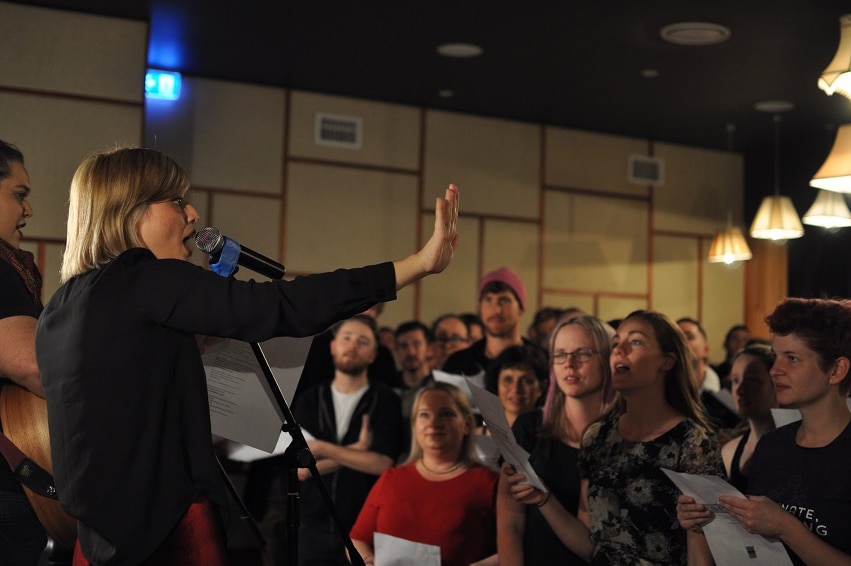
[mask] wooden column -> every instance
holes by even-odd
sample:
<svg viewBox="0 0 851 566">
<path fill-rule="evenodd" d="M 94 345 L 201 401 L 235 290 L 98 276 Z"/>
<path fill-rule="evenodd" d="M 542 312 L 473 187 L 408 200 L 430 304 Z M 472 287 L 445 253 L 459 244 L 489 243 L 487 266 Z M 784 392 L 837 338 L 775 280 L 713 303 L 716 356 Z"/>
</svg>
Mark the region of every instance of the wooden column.
<svg viewBox="0 0 851 566">
<path fill-rule="evenodd" d="M 748 242 L 753 254 L 752 260 L 746 262 L 745 281 L 745 323 L 753 337 L 770 338 L 770 334 L 763 318 L 774 309 L 778 302 L 787 296 L 788 290 L 788 264 L 787 245 L 783 244 L 778 244 L 770 240 L 750 239 Z"/>
</svg>

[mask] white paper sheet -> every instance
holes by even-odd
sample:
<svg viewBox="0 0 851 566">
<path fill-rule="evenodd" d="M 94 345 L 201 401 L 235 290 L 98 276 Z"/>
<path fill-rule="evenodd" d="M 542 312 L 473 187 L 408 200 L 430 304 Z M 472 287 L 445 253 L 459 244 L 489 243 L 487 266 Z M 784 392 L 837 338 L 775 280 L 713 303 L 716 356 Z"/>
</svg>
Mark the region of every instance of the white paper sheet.
<svg viewBox="0 0 851 566">
<path fill-rule="evenodd" d="M 705 505 L 715 513 L 715 518 L 702 528 L 716 564 L 722 565 L 731 564 L 746 564 L 750 566 L 793 566 L 784 546 L 778 541 L 768 539 L 762 536 L 749 533 L 740 523 L 716 503 L 720 494 L 746 498 L 743 494 L 721 478 L 716 476 L 680 473 L 664 468 L 660 468 L 670 478 L 682 493 L 694 497 L 697 502 Z"/>
<path fill-rule="evenodd" d="M 499 473 L 500 471 L 500 465 L 499 461 L 500 455 L 499 449 L 493 437 L 489 435 L 482 435 L 476 434 L 473 439 L 475 453 L 478 460 L 493 471 Z"/>
<path fill-rule="evenodd" d="M 248 462 L 264 459 L 283 454 L 292 442 L 290 434 L 282 431 L 274 448 L 271 453 L 242 444 L 234 442 L 232 443 L 228 452 L 228 457 L 230 460 L 249 463 Z M 303 429 L 301 430 L 306 441 L 314 440 L 314 437 L 307 431 Z"/>
<path fill-rule="evenodd" d="M 533 486 L 547 493 L 548 489 L 536 473 L 529 462 L 529 454 L 517 442 L 505 416 L 501 401 L 498 397 L 469 380 L 468 385 L 475 404 L 479 407 L 489 432 L 504 459 L 518 472 L 525 474 L 528 482 Z"/>
<path fill-rule="evenodd" d="M 468 400 L 474 407 L 474 412 L 478 413 L 478 407 L 476 407 L 467 380 L 484 389 L 484 371 L 475 375 L 467 377 L 462 375 L 448 373 L 438 370 L 433 370 L 432 374 L 435 380 L 452 384 L 461 389 L 466 395 Z"/>
<path fill-rule="evenodd" d="M 206 373 L 212 430 L 214 434 L 271 453 L 278 443 L 284 418 L 252 349 L 249 343 L 229 339 L 207 338 L 202 357 Z M 280 337 L 264 342 L 261 347 L 278 385 L 287 401 L 291 400 L 297 386 L 313 337 L 303 338 Z"/>
<path fill-rule="evenodd" d="M 401 538 L 381 533 L 374 533 L 375 566 L 441 566 L 440 547 L 411 541 Z"/>
</svg>

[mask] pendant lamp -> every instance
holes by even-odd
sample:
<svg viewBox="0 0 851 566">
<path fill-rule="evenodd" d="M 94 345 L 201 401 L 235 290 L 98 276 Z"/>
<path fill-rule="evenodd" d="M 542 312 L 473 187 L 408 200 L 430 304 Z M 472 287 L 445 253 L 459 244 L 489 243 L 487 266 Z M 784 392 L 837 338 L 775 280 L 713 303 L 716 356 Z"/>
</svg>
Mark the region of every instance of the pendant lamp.
<svg viewBox="0 0 851 566">
<path fill-rule="evenodd" d="M 740 228 L 732 223 L 732 211 L 728 211 L 727 224 L 725 228 L 720 229 L 715 233 L 708 252 L 708 263 L 723 263 L 730 265 L 738 261 L 746 261 L 752 259 L 752 253 Z M 729 123 L 726 126 L 728 137 L 728 150 L 732 153 L 732 137 L 735 130 L 735 124 Z"/>
<path fill-rule="evenodd" d="M 708 260 L 711 263 L 724 263 L 729 265 L 738 261 L 746 261 L 752 259 L 752 253 L 740 228 L 729 224 L 726 228 L 716 231 L 709 249 Z"/>
<path fill-rule="evenodd" d="M 818 87 L 830 95 L 836 92 L 851 99 L 851 14 L 845 14 L 839 18 L 840 24 L 840 39 L 837 51 L 833 59 L 818 79 Z"/>
<path fill-rule="evenodd" d="M 816 199 L 813 204 L 803 217 L 803 223 L 810 225 L 819 226 L 826 228 L 830 230 L 851 226 L 851 214 L 843 194 L 836 192 L 823 190 L 819 190 Z"/>
<path fill-rule="evenodd" d="M 827 158 L 809 183 L 813 187 L 830 191 L 851 193 L 851 124 L 844 124 L 839 126 L 833 146 Z"/>
<path fill-rule="evenodd" d="M 750 229 L 750 236 L 757 239 L 768 239 L 776 241 L 781 241 L 798 238 L 804 235 L 804 230 L 790 197 L 779 195 L 779 127 L 781 119 L 776 113 L 774 117 L 775 129 L 775 170 L 774 195 L 765 197 L 758 210 Z"/>
</svg>

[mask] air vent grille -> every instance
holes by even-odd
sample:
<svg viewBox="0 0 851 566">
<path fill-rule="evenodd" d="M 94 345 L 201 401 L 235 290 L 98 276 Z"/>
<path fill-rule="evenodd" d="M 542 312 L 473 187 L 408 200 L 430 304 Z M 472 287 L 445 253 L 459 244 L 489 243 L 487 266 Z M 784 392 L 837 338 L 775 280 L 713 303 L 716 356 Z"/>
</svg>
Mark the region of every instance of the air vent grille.
<svg viewBox="0 0 851 566">
<path fill-rule="evenodd" d="M 317 113 L 315 119 L 315 144 L 352 149 L 360 149 L 362 142 L 362 120 L 357 117 L 353 117 L 322 113 Z"/>
<path fill-rule="evenodd" d="M 645 185 L 662 186 L 664 183 L 664 161 L 660 159 L 638 155 L 630 155 L 628 162 L 628 179 L 630 183 Z"/>
</svg>

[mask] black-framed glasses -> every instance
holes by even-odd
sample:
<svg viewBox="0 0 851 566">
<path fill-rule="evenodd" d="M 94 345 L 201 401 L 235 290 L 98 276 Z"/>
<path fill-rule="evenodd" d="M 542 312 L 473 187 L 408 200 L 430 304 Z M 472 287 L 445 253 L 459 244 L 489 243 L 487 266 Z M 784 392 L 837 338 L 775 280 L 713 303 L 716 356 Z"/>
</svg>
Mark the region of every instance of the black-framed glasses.
<svg viewBox="0 0 851 566">
<path fill-rule="evenodd" d="M 578 364 L 582 364 L 587 362 L 598 353 L 590 349 L 578 349 L 572 352 L 566 352 L 562 351 L 556 352 L 551 355 L 552 364 L 562 364 L 566 363 L 569 357 L 573 357 L 573 360 Z"/>
<path fill-rule="evenodd" d="M 439 336 L 435 338 L 435 342 L 446 343 L 463 343 L 468 342 L 468 339 L 462 337 L 457 335 L 450 336 Z"/>
</svg>

